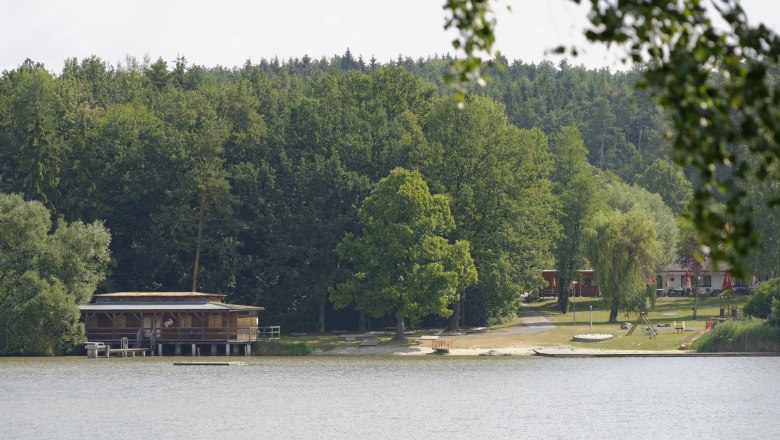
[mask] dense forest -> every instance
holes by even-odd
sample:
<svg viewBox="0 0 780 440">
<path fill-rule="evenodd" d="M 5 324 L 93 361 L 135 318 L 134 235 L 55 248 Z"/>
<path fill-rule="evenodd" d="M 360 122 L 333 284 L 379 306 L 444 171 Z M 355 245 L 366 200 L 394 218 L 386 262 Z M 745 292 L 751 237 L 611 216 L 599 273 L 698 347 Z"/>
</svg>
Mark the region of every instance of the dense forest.
<svg viewBox="0 0 780 440">
<path fill-rule="evenodd" d="M 329 59 L 263 60 L 232 69 L 189 65 L 183 57 L 172 62 L 129 59 L 116 67 L 96 58 L 66 60 L 60 74 L 30 60 L 0 77 L 0 191 L 40 202 L 50 211 L 54 226 L 99 222 L 110 232 L 111 261 L 99 291 L 206 291 L 226 294 L 227 301 L 264 306 L 263 321 L 297 331 L 393 325 L 393 316 L 370 318 L 351 306 L 335 311 L 328 295 L 350 278 L 352 267 L 335 250 L 346 233 L 361 233 L 358 211 L 376 185 L 398 167 L 418 171 L 433 193 L 446 195 L 454 221 L 448 240 L 468 242 L 478 279 L 455 300 L 456 324 L 471 325 L 497 322 L 515 313 L 521 293 L 541 287 L 541 268 L 561 267 L 563 259 L 573 270 L 586 260 L 580 232 L 584 221 L 603 205 L 635 216 L 631 207 L 642 205 L 650 217 L 682 212 L 691 195 L 691 184 L 669 160 L 669 146 L 664 140 L 664 119 L 651 97 L 634 87 L 639 71 L 590 70 L 563 62 L 530 64 L 498 57 L 488 85 L 470 94 L 463 109 L 457 108 L 444 81 L 449 58 L 399 59 L 388 64 L 356 58 L 349 52 Z M 776 211 L 768 210 L 758 221 L 768 247 L 756 253 L 754 266 L 767 273 L 780 267 Z M 667 261 L 678 253 L 691 253 L 690 230 L 667 215 L 654 238 L 675 223 L 657 261 Z M 780 189 L 756 183 L 756 209 Z"/>
</svg>

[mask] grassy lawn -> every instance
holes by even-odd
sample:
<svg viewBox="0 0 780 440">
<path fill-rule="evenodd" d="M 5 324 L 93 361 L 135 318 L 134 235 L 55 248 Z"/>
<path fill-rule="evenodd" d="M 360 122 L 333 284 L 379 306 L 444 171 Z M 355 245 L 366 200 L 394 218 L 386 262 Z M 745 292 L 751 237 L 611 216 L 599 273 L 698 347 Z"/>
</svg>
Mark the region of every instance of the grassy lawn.
<svg viewBox="0 0 780 440">
<path fill-rule="evenodd" d="M 631 336 L 626 336 L 627 330 L 620 329 L 620 325 L 607 323 L 609 313 L 600 300 L 588 298 L 577 298 L 576 324 L 574 320 L 574 313 L 561 314 L 557 309 L 557 304 L 553 299 L 528 305 L 539 312 L 556 325 L 555 329 L 534 333 L 517 333 L 511 331 L 521 325 L 520 317 L 490 328 L 488 333 L 442 337 L 452 341 L 455 348 L 472 348 L 495 349 L 528 346 L 569 346 L 575 348 L 626 350 L 672 350 L 689 341 L 703 329 L 708 318 L 719 316 L 719 299 L 707 297 L 699 299 L 698 321 L 692 319 L 693 298 L 681 297 L 658 297 L 655 310 L 647 315 L 660 333 L 656 338 L 648 338 L 641 325 Z M 347 341 L 338 335 L 310 335 L 294 337 L 283 337 L 282 342 L 303 342 L 314 348 L 326 351 L 339 346 L 358 345 L 360 341 Z M 593 306 L 593 333 L 607 333 L 617 336 L 611 340 L 595 343 L 574 342 L 570 339 L 577 334 L 590 333 L 588 306 Z M 391 341 L 391 335 L 377 335 L 381 345 L 430 347 L 431 341 L 420 340 L 421 335 L 434 333 L 434 331 L 418 330 L 404 345 Z M 686 331 L 681 334 L 675 332 L 673 321 L 685 321 Z M 637 315 L 620 314 L 618 318 L 620 322 L 635 322 Z M 745 296 L 737 296 L 737 305 L 740 311 L 746 300 Z M 668 322 L 669 327 L 658 327 Z"/>
<path fill-rule="evenodd" d="M 677 349 L 681 344 L 686 343 L 705 327 L 708 318 L 719 316 L 719 299 L 709 297 L 699 298 L 698 311 L 698 320 L 693 321 L 693 309 L 694 299 L 686 297 L 659 297 L 654 310 L 648 313 L 648 317 L 660 333 L 656 338 L 649 338 L 643 330 L 644 326 L 640 326 L 631 336 L 626 336 L 627 330 L 620 329 L 619 324 L 608 324 L 609 312 L 600 300 L 588 298 L 577 298 L 576 325 L 574 321 L 574 313 L 561 314 L 557 309 L 557 304 L 553 299 L 533 304 L 532 308 L 538 311 L 559 327 L 548 335 L 540 336 L 541 345 L 557 337 L 559 344 L 565 344 L 577 348 L 588 348 L 634 350 L 666 350 Z M 607 341 L 596 343 L 574 342 L 570 340 L 573 335 L 590 332 L 589 319 L 589 306 L 593 306 L 593 333 L 602 333 L 615 334 L 615 338 Z M 633 323 L 637 318 L 637 314 L 619 314 L 618 321 Z M 686 330 L 681 334 L 675 333 L 674 321 L 684 321 Z M 739 310 L 747 298 L 741 296 L 736 298 Z M 662 327 L 657 324 L 669 324 L 669 327 Z"/>
</svg>

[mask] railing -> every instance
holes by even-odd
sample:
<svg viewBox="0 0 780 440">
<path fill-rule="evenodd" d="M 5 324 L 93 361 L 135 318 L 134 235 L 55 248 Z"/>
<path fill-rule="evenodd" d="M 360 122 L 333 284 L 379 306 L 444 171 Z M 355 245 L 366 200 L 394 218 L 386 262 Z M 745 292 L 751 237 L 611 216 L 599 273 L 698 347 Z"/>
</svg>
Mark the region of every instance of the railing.
<svg viewBox="0 0 780 440">
<path fill-rule="evenodd" d="M 272 339 L 280 339 L 280 326 L 266 326 L 264 327 L 257 327 L 257 334 L 259 338 Z"/>
<path fill-rule="evenodd" d="M 161 342 L 188 341 L 194 342 L 201 341 L 208 342 L 212 341 L 239 342 L 252 342 L 262 338 L 278 338 L 280 334 L 280 326 L 272 326 L 268 327 L 240 327 L 218 328 L 163 328 L 159 329 L 135 328 L 92 327 L 86 329 L 89 339 L 93 341 L 119 341 L 124 337 L 135 340 L 139 344 L 144 340 L 144 332 L 149 330 L 149 338 L 151 345 Z"/>
</svg>

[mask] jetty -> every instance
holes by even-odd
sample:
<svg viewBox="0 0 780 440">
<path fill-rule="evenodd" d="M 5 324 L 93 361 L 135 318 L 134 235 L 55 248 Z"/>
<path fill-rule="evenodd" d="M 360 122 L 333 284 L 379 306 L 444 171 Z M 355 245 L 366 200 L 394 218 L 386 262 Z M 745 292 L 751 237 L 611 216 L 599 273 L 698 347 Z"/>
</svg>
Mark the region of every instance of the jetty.
<svg viewBox="0 0 780 440">
<path fill-rule="evenodd" d="M 98 358 L 102 352 L 106 358 L 110 358 L 112 354 L 119 357 L 134 357 L 137 355 L 146 356 L 146 352 L 151 350 L 147 348 L 129 348 L 127 338 L 123 338 L 120 345 L 120 348 L 112 348 L 108 345 L 102 342 L 89 342 L 85 344 L 88 358 Z"/>
<path fill-rule="evenodd" d="M 616 358 L 639 357 L 765 357 L 780 356 L 780 353 L 772 352 L 724 352 L 718 353 L 677 351 L 643 352 L 620 351 L 608 352 L 576 352 L 572 350 L 562 349 L 534 349 L 534 354 L 538 356 L 560 358 Z"/>
<path fill-rule="evenodd" d="M 201 361 L 203 362 L 195 361 L 190 362 L 174 362 L 173 365 L 176 366 L 243 366 L 248 364 L 246 362 L 226 361 L 221 362 L 217 361 Z"/>
</svg>

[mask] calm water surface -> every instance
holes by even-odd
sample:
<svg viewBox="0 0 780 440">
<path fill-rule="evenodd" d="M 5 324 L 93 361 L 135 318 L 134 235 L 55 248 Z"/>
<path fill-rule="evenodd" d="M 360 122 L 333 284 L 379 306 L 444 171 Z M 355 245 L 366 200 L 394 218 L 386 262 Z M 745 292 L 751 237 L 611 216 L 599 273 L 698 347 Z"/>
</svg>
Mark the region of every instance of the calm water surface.
<svg viewBox="0 0 780 440">
<path fill-rule="evenodd" d="M 312 439 L 629 439 L 780 439 L 780 358 L 693 358 L 555 359 L 531 357 L 392 357 L 251 358 L 246 366 L 214 367 L 173 367 L 174 358 L 94 359 L 71 358 L 41 359 L 0 358 L 0 439 Z"/>
</svg>

